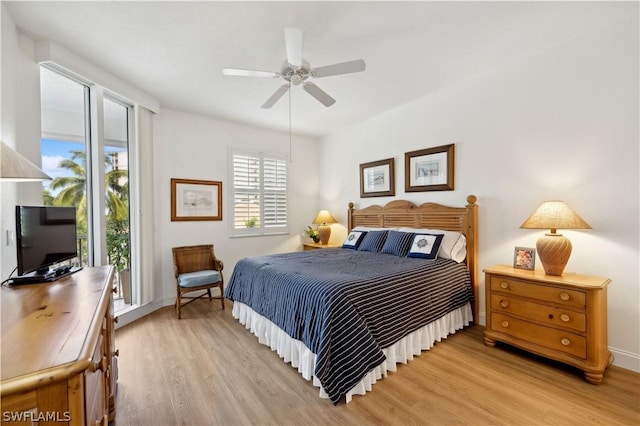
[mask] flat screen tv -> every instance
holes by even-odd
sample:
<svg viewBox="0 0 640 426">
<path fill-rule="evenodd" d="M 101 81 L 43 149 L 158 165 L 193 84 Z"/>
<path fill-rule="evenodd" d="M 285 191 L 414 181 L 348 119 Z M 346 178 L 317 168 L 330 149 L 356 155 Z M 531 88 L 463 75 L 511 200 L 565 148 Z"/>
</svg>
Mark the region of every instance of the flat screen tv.
<svg viewBox="0 0 640 426">
<path fill-rule="evenodd" d="M 49 267 L 77 257 L 76 209 L 72 207 L 28 206 L 16 206 L 16 236 L 17 258 L 17 275 L 46 281 L 63 275 L 71 271 L 71 267 L 64 267 L 52 270 Z"/>
</svg>

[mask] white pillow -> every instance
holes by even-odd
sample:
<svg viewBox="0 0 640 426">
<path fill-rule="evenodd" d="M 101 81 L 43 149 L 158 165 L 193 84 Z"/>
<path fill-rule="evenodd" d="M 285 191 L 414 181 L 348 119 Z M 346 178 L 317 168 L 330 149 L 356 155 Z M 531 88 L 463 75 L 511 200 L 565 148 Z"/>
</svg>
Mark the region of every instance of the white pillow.
<svg viewBox="0 0 640 426">
<path fill-rule="evenodd" d="M 451 259 L 459 263 L 463 262 L 466 257 L 466 236 L 459 232 L 433 229 L 415 228 L 411 228 L 401 227 L 398 231 L 407 232 L 441 234 L 444 236 L 438 252 L 438 257 L 447 259 Z"/>
</svg>

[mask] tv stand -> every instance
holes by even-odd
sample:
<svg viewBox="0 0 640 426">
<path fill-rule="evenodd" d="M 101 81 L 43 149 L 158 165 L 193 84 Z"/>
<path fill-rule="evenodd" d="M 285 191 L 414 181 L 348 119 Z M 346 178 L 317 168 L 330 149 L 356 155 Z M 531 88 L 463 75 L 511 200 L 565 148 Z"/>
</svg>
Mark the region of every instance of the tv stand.
<svg viewBox="0 0 640 426">
<path fill-rule="evenodd" d="M 63 266 L 53 270 L 39 271 L 11 278 L 11 285 L 31 284 L 38 283 L 46 283 L 55 281 L 79 271 L 82 270 L 82 267 Z"/>
<path fill-rule="evenodd" d="M 3 416 L 2 425 L 35 424 L 57 424 L 73 426 L 105 425 L 115 419 L 118 369 L 112 294 L 114 270 L 112 266 L 84 267 L 82 272 L 68 276 L 57 283 L 18 287 L 0 286 L 1 339 L 0 404 Z"/>
</svg>

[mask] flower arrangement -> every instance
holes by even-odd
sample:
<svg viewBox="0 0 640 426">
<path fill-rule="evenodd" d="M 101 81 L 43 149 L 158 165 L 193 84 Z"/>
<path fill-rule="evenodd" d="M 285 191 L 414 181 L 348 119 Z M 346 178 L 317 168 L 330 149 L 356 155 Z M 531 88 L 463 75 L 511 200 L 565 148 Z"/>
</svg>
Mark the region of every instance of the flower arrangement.
<svg viewBox="0 0 640 426">
<path fill-rule="evenodd" d="M 320 238 L 318 230 L 311 227 L 311 226 L 307 226 L 309 227 L 303 232 L 316 243 L 320 242 Z"/>
</svg>

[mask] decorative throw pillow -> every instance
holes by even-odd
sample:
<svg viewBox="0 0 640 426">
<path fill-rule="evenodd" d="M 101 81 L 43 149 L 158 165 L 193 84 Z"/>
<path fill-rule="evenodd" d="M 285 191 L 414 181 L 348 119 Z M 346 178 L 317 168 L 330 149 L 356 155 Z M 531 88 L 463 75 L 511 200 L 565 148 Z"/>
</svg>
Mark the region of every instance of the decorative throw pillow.
<svg viewBox="0 0 640 426">
<path fill-rule="evenodd" d="M 436 258 L 443 238 L 443 234 L 415 234 L 410 248 L 407 257 L 428 259 L 432 260 Z"/>
<path fill-rule="evenodd" d="M 361 231 L 351 231 L 347 237 L 342 246 L 344 248 L 357 250 L 360 245 L 367 232 Z"/>
<path fill-rule="evenodd" d="M 358 250 L 362 251 L 379 252 L 383 246 L 387 236 L 388 231 L 370 231 L 366 233 L 363 240 L 358 249 Z"/>
<path fill-rule="evenodd" d="M 394 231 L 389 231 L 383 247 L 380 252 L 386 254 L 390 254 L 402 257 L 406 256 L 412 244 L 413 239 L 414 235 L 413 233 Z"/>
<path fill-rule="evenodd" d="M 447 259 L 451 259 L 459 263 L 463 262 L 466 257 L 466 239 L 464 235 L 459 232 L 434 229 L 401 228 L 398 230 L 405 232 L 411 232 L 423 234 L 440 234 L 444 236 L 439 251 L 438 256 Z"/>
</svg>

